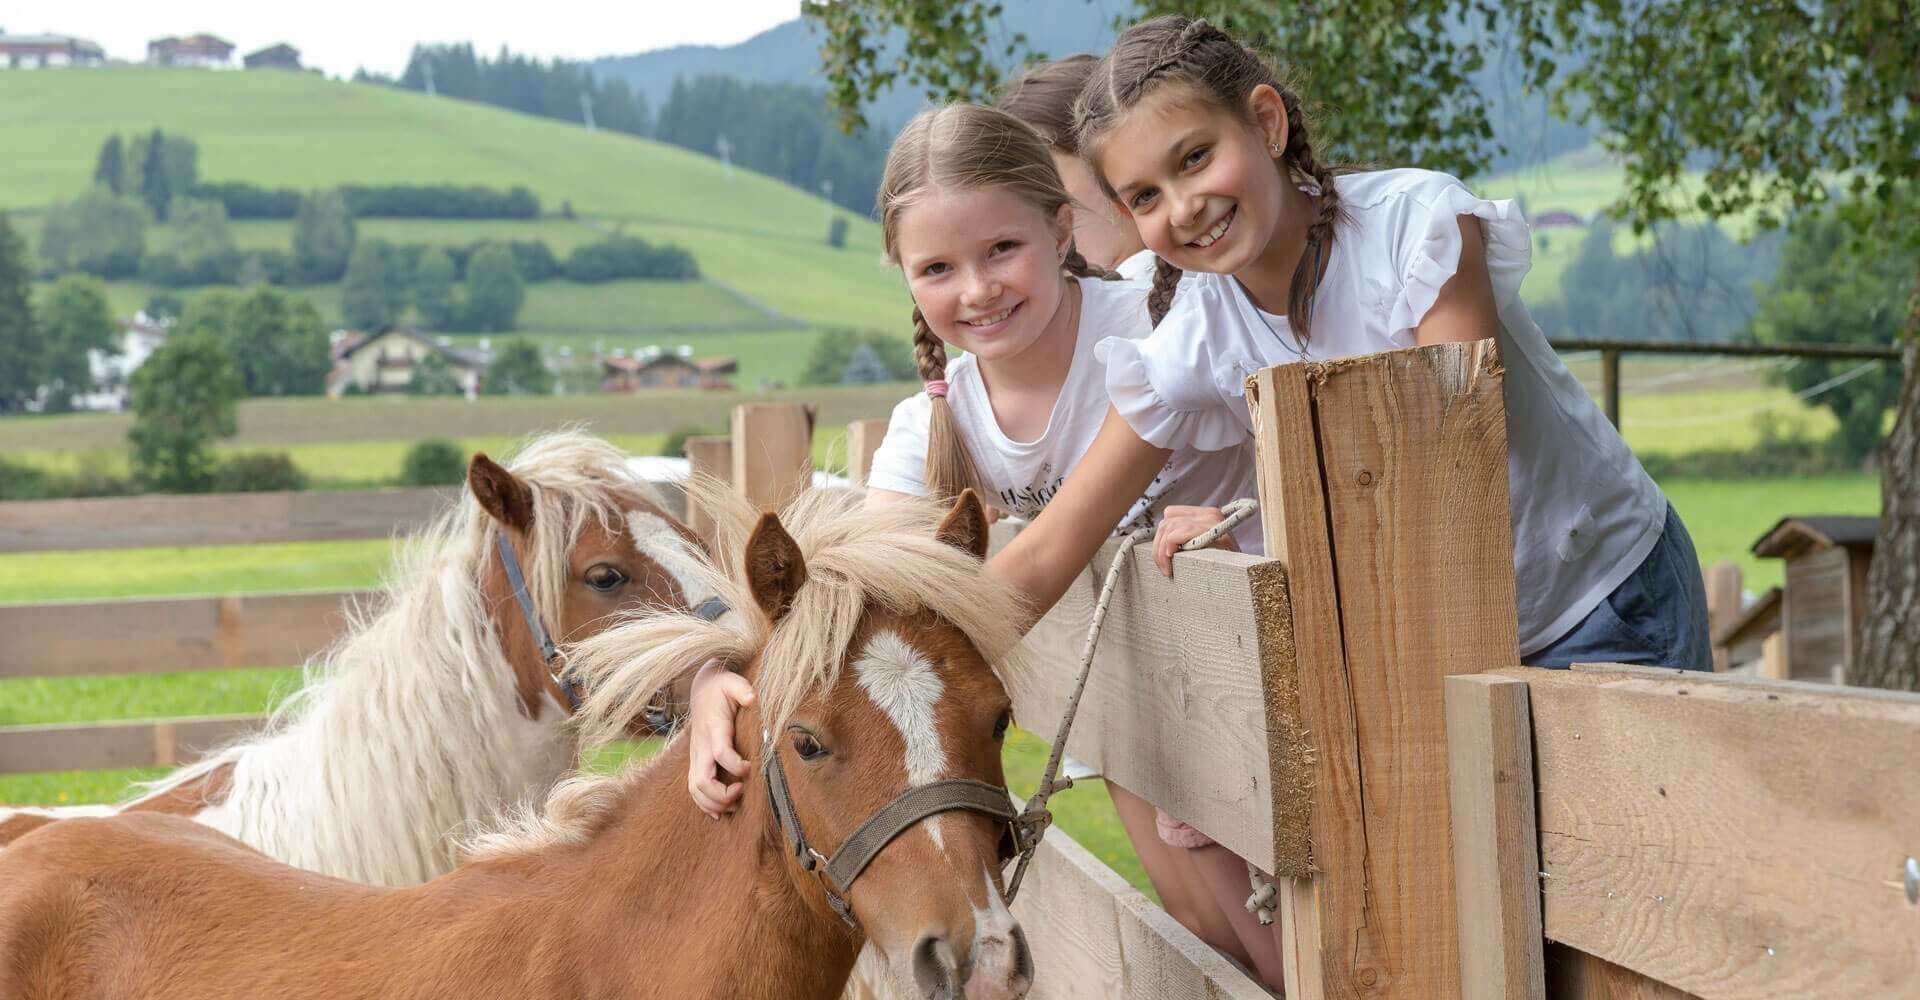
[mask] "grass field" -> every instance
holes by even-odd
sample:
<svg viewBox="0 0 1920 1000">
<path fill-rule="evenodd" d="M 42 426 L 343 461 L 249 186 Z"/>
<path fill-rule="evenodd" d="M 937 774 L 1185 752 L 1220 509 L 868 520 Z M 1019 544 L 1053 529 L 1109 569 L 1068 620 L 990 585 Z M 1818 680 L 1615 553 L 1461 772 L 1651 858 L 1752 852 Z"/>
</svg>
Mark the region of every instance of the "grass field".
<svg viewBox="0 0 1920 1000">
<path fill-rule="evenodd" d="M 878 226 L 858 214 L 840 212 L 851 224 L 844 249 L 825 245 L 829 206 L 816 196 L 779 181 L 677 147 L 451 99 L 296 74 L 250 74 L 110 68 L 84 74 L 9 74 L 0 80 L 0 134 L 37 155 L 0 161 L 0 209 L 22 209 L 23 228 L 38 232 L 37 209 L 78 195 L 88 183 L 99 144 L 107 134 L 159 127 L 189 135 L 199 144 L 201 177 L 309 189 L 345 183 L 441 183 L 527 186 L 541 196 L 545 219 L 517 221 L 362 220 L 359 235 L 403 242 L 467 243 L 480 238 L 540 238 L 559 254 L 614 229 L 687 246 L 706 273 L 766 307 L 810 325 L 858 325 L 897 330 L 910 308 L 899 278 L 879 265 Z M 236 240 L 253 247 L 287 246 L 290 222 L 251 221 L 236 224 Z M 129 314 L 150 291 L 116 291 L 115 311 Z M 149 233 L 149 248 L 164 249 L 170 238 L 162 226 Z M 569 202 L 580 221 L 552 217 Z"/>
</svg>

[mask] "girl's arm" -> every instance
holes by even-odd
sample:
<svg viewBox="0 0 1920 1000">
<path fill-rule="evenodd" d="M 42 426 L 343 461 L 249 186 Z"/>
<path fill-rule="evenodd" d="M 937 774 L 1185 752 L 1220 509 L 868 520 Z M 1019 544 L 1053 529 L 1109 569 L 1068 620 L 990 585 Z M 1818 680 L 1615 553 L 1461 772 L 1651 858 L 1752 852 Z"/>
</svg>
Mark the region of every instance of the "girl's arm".
<svg viewBox="0 0 1920 1000">
<path fill-rule="evenodd" d="M 1479 218 L 1463 215 L 1458 218 L 1463 243 L 1455 273 L 1442 287 L 1438 296 L 1419 323 L 1415 332 L 1418 346 L 1430 346 L 1441 343 L 1474 341 L 1494 336 L 1500 327 L 1486 258 L 1483 233 Z"/>
<path fill-rule="evenodd" d="M 1115 410 L 1110 408 L 1099 434 L 1061 488 L 1037 518 L 988 563 L 988 572 L 1020 592 L 1036 619 L 1053 606 L 1097 552 L 1130 507 L 1142 495 L 1173 452 L 1145 443 Z"/>
</svg>

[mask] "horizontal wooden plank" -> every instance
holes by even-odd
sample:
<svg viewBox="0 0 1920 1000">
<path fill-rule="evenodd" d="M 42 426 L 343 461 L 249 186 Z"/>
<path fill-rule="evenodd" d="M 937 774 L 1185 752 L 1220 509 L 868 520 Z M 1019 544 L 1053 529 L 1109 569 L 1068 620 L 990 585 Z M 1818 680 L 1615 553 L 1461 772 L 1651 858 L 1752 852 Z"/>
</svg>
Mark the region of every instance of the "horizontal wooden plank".
<svg viewBox="0 0 1920 1000">
<path fill-rule="evenodd" d="M 1029 1000 L 1106 1000 L 1117 997 L 1195 1000 L 1202 998 L 1241 998 L 1270 1000 L 1271 995 L 1057 828 L 1047 833 L 1012 910 L 1027 936 L 1036 968 Z"/>
<path fill-rule="evenodd" d="M 1295 787 L 1272 773 L 1252 568 L 1266 562 L 1253 556 L 1215 550 L 1180 554 L 1171 580 L 1155 567 L 1146 544 L 1128 553 L 1067 751 L 1124 787 L 1206 833 L 1264 871 L 1305 869 L 1305 857 L 1276 859 L 1274 784 Z M 1031 672 L 1014 693 L 1016 719 L 1023 728 L 1051 740 L 1077 675 L 1097 591 L 1118 544 L 1110 542 L 1051 612 L 1027 635 L 1026 648 L 1035 658 Z M 1004 544 L 1018 527 L 995 525 L 995 545 Z M 1303 830 L 1293 842 L 1307 844 Z"/>
<path fill-rule="evenodd" d="M 455 495 L 452 488 L 413 488 L 330 493 L 283 492 L 205 495 L 170 495 L 11 502 L 0 503 L 0 552 L 107 549 L 382 538 L 411 531 L 431 518 Z"/>
<path fill-rule="evenodd" d="M 344 605 L 363 591 L 320 591 L 303 593 L 148 599 L 0 606 L 0 677 L 141 673 L 298 664 L 329 646 L 345 627 Z"/>
<path fill-rule="evenodd" d="M 201 754 L 260 728 L 267 721 L 264 715 L 231 715 L 142 721 L 0 727 L 0 774 L 63 770 L 85 770 L 172 765 L 191 762 Z"/>
<path fill-rule="evenodd" d="M 1667 671 L 1585 667 L 1571 672 L 1513 669 L 1495 673 L 1527 679 L 1535 737 L 1545 934 L 1558 941 L 1708 1000 L 1906 996 L 1920 972 L 1920 907 L 1907 900 L 1902 875 L 1907 859 L 1920 854 L 1920 786 L 1911 769 L 1920 756 L 1920 695 Z"/>
<path fill-rule="evenodd" d="M 128 497 L 0 502 L 0 553 L 59 550 L 88 550 L 387 538 L 412 532 L 435 516 L 459 494 L 457 486 L 342 492 L 279 492 L 199 495 L 159 495 Z M 654 480 L 652 484 L 674 517 L 685 518 L 685 496 L 677 480 Z"/>
</svg>

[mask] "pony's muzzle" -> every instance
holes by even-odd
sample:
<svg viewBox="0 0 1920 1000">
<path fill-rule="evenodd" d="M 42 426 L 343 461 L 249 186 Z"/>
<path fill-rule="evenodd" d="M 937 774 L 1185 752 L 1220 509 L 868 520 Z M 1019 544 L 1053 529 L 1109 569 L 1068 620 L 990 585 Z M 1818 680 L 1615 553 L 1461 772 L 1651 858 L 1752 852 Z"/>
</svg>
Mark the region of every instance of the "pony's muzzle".
<svg viewBox="0 0 1920 1000">
<path fill-rule="evenodd" d="M 945 936 L 930 935 L 921 938 L 914 948 L 912 966 L 917 995 L 932 1000 L 1015 1000 L 1026 995 L 1032 980 L 1032 959 L 1023 931 L 1015 924 L 1003 930 L 989 931 L 976 937 L 969 956 L 959 960 Z"/>
</svg>

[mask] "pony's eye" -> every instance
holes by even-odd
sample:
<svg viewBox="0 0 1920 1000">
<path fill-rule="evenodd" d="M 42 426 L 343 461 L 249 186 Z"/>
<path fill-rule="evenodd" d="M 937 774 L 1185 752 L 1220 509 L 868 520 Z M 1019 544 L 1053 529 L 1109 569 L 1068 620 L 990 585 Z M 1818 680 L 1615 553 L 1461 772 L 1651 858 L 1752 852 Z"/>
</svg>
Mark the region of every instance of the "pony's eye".
<svg viewBox="0 0 1920 1000">
<path fill-rule="evenodd" d="M 804 761 L 813 762 L 828 756 L 829 752 L 811 733 L 801 730 L 793 730 L 790 735 L 791 741 L 795 752 Z"/>
<path fill-rule="evenodd" d="M 599 564 L 589 569 L 585 575 L 585 581 L 590 588 L 603 593 L 611 592 L 628 582 L 629 578 L 619 570 L 609 565 Z"/>
<path fill-rule="evenodd" d="M 996 741 L 1002 741 L 1011 725 L 1011 711 L 1003 711 L 996 720 L 994 725 L 993 736 Z"/>
</svg>

